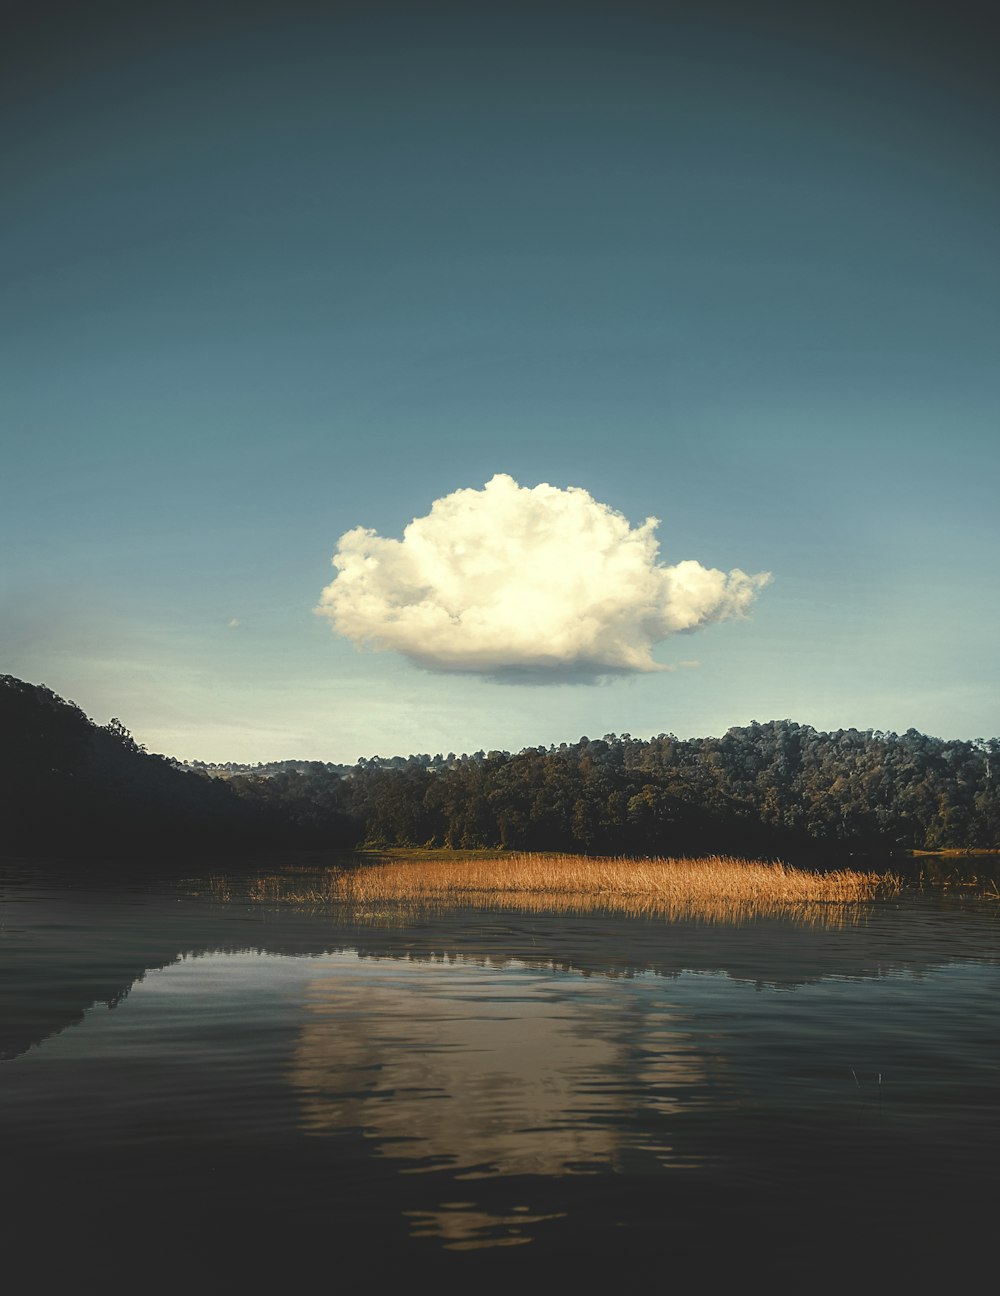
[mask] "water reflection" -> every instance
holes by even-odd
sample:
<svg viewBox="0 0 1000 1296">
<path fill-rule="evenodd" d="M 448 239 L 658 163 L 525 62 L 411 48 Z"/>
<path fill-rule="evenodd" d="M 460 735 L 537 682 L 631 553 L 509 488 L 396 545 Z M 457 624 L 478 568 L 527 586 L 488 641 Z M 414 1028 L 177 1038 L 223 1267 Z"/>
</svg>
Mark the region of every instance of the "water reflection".
<svg viewBox="0 0 1000 1296">
<path fill-rule="evenodd" d="M 664 1114 L 677 1110 L 680 1090 L 704 1080 L 704 1069 L 691 1052 L 691 1038 L 664 1012 L 623 1021 L 619 1005 L 608 1000 L 601 985 L 575 984 L 570 996 L 557 992 L 550 979 L 515 967 L 493 977 L 478 968 L 443 962 L 367 968 L 346 957 L 325 964 L 325 974 L 308 983 L 307 1024 L 303 1026 L 290 1077 L 302 1096 L 305 1127 L 315 1133 L 360 1126 L 384 1150 L 415 1163 L 415 1168 L 445 1166 L 461 1170 L 462 1178 L 529 1173 L 560 1174 L 602 1171 L 615 1163 L 620 1138 L 611 1121 L 632 1106 L 626 1090 L 613 1082 L 632 1070 L 629 1060 L 637 1048 L 657 1059 L 641 1078 L 644 1101 Z M 657 1155 L 669 1158 L 669 1147 L 658 1146 Z"/>
<path fill-rule="evenodd" d="M 670 1119 L 706 1086 L 706 1065 L 682 1019 L 661 1002 L 625 1004 L 598 981 L 577 981 L 569 987 L 516 962 L 497 969 L 443 959 L 426 962 L 363 961 L 346 955 L 325 961 L 306 987 L 306 1016 L 292 1060 L 289 1080 L 301 1097 L 303 1127 L 315 1136 L 360 1129 L 380 1156 L 392 1158 L 405 1173 L 447 1170 L 454 1180 L 616 1173 L 652 1160 L 657 1168 L 693 1168 L 700 1158 L 674 1152 Z M 435 1235 L 455 1249 L 527 1242 L 531 1225 L 544 1218 L 523 1205 L 496 1213 L 474 1201 L 409 1212 L 416 1236 Z"/>
<path fill-rule="evenodd" d="M 455 909 L 480 912 L 574 916 L 611 916 L 708 926 L 742 927 L 768 920 L 791 924 L 798 927 L 833 930 L 866 925 L 877 908 L 872 904 L 805 901 L 775 902 L 764 900 L 738 900 L 721 897 L 691 901 L 671 901 L 649 896 L 584 896 L 559 892 L 537 892 L 506 897 L 498 904 L 490 897 L 462 896 L 451 902 L 398 903 L 375 908 L 352 906 L 346 911 L 353 922 L 381 927 L 405 926 L 418 918 L 440 917 Z"/>
<path fill-rule="evenodd" d="M 411 1223 L 411 1236 L 439 1240 L 445 1249 L 451 1251 L 466 1251 L 525 1245 L 533 1240 L 527 1229 L 542 1223 L 565 1218 L 566 1212 L 542 1214 L 532 1211 L 529 1205 L 515 1205 L 507 1212 L 490 1212 L 479 1208 L 476 1202 L 442 1202 L 437 1209 L 407 1210 L 402 1213 Z"/>
<path fill-rule="evenodd" d="M 580 909 L 581 896 L 560 908 L 559 897 L 523 896 L 510 908 L 381 906 L 327 909 L 212 899 L 218 888 L 211 878 L 162 887 L 70 883 L 66 876 L 0 876 L 0 1059 L 11 1058 L 73 1024 L 94 1004 L 117 1005 L 149 971 L 169 965 L 186 954 L 249 949 L 303 957 L 354 949 L 366 956 L 417 959 L 457 957 L 496 967 L 515 959 L 538 969 L 562 968 L 590 975 L 631 976 L 647 971 L 674 978 L 686 971 L 716 971 L 759 985 L 794 987 L 834 977 L 881 978 L 897 970 L 914 975 L 953 961 L 991 963 L 1000 959 L 996 933 L 998 906 L 959 897 L 919 897 L 856 906 L 820 905 L 755 910 L 723 903 L 683 915 L 650 914 L 626 897 L 614 912 L 602 903 Z"/>
<path fill-rule="evenodd" d="M 152 1254 L 168 1218 L 177 1237 L 201 1220 L 204 1251 L 229 1263 L 242 1228 L 251 1285 L 257 1280 L 258 1233 L 273 1240 L 274 1275 L 281 1280 L 290 1240 L 328 1255 L 397 1258 L 401 1266 L 433 1256 L 483 1268 L 549 1259 L 557 1273 L 573 1257 L 572 1281 L 586 1281 L 595 1255 L 623 1265 L 685 1249 L 696 1271 L 720 1224 L 757 1245 L 768 1229 L 775 1255 L 786 1255 L 790 1237 L 811 1252 L 875 1219 L 883 1232 L 932 1239 L 943 1218 L 981 1226 L 991 1206 L 1000 1133 L 995 1044 L 999 968 L 995 908 L 915 898 L 872 907 L 857 924 L 816 926 L 761 914 L 738 925 L 532 909 L 393 913 L 311 913 L 292 908 L 225 904 L 183 893 L 6 891 L 0 933 L 0 1036 L 20 1055 L 0 1065 L 5 1172 L 19 1190 L 4 1223 L 13 1237 L 32 1229 L 43 1246 L 51 1219 L 79 1220 L 77 1236 L 91 1266 L 102 1221 L 113 1217 Z"/>
</svg>

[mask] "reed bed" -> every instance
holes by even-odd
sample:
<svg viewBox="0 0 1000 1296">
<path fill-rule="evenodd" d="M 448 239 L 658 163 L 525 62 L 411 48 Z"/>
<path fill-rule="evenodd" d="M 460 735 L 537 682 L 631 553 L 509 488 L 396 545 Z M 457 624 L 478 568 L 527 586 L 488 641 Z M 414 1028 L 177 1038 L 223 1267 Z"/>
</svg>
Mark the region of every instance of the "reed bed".
<svg viewBox="0 0 1000 1296">
<path fill-rule="evenodd" d="M 815 911 L 818 905 L 841 909 L 897 894 L 903 884 L 899 876 L 843 869 L 827 872 L 798 869 L 782 863 L 718 856 L 703 858 L 601 858 L 562 855 L 515 854 L 488 859 L 398 859 L 304 875 L 275 874 L 258 877 L 250 884 L 245 898 L 259 902 L 290 902 L 317 907 L 333 905 L 372 911 L 395 905 L 430 907 L 461 904 L 469 907 L 583 912 L 603 910 L 640 915 L 711 915 L 718 920 L 761 912 Z"/>
<path fill-rule="evenodd" d="M 496 901 L 512 895 L 546 895 L 652 898 L 677 901 L 718 900 L 856 903 L 899 892 L 900 879 L 874 873 L 842 869 L 825 873 L 794 868 L 780 862 L 751 861 L 731 857 L 639 859 L 530 854 L 520 854 L 489 860 L 415 862 L 395 860 L 334 873 L 329 877 L 330 898 L 359 903 L 481 896 Z"/>
<path fill-rule="evenodd" d="M 577 916 L 594 915 L 713 925 L 742 926 L 766 919 L 778 919 L 799 926 L 828 930 L 864 925 L 872 914 L 871 902 L 803 901 L 772 901 L 764 899 L 715 899 L 701 898 L 673 900 L 653 895 L 647 896 L 553 892 L 510 892 L 497 897 L 483 893 L 468 893 L 444 898 L 404 899 L 369 905 L 357 903 L 344 905 L 342 910 L 355 925 L 366 927 L 402 927 L 460 909 L 513 917 L 518 915 Z"/>
</svg>

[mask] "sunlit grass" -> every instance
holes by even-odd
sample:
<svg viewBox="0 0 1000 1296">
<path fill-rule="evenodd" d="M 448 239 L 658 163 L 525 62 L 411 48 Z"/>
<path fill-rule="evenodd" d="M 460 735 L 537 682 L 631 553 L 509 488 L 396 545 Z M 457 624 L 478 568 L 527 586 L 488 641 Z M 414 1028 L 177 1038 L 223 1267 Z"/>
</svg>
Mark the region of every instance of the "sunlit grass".
<svg viewBox="0 0 1000 1296">
<path fill-rule="evenodd" d="M 252 902 L 295 903 L 313 908 L 346 907 L 358 916 L 385 917 L 401 908 L 437 909 L 460 906 L 478 909 L 565 913 L 609 912 L 634 916 L 699 918 L 708 921 L 740 921 L 757 915 L 779 914 L 812 923 L 839 924 L 859 905 L 897 894 L 903 882 L 894 875 L 843 869 L 827 872 L 799 869 L 780 863 L 719 856 L 703 858 L 601 858 L 548 854 L 514 854 L 490 857 L 448 855 L 444 858 L 388 858 L 382 862 L 310 872 L 261 875 L 247 883 L 242 896 Z M 229 889 L 216 891 L 220 898 L 229 898 Z"/>
<path fill-rule="evenodd" d="M 563 894 L 596 897 L 636 897 L 681 900 L 705 899 L 852 902 L 869 900 L 899 888 L 899 879 L 845 869 L 824 873 L 793 868 L 780 862 L 749 861 L 733 857 L 635 859 L 533 854 L 518 854 L 489 860 L 393 861 L 337 872 L 329 877 L 330 896 L 345 901 L 368 903 L 390 900 L 482 896 L 496 900 L 513 895 Z"/>
<path fill-rule="evenodd" d="M 926 850 L 914 849 L 903 853 L 913 858 L 926 857 L 946 858 L 962 860 L 972 857 L 989 857 L 1000 856 L 1000 848 L 964 847 L 944 848 L 932 850 Z"/>
</svg>

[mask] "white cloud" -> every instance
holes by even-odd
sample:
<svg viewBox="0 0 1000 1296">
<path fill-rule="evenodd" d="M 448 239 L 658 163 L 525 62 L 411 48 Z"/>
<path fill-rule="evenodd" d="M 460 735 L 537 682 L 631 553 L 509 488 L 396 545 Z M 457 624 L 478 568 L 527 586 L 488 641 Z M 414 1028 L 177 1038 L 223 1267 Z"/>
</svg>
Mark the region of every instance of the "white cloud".
<svg viewBox="0 0 1000 1296">
<path fill-rule="evenodd" d="M 748 575 L 736 568 L 727 574 L 687 559 L 669 567 L 659 562 L 655 517 L 633 529 L 625 517 L 580 488 L 522 487 L 508 475 L 498 474 L 481 489 L 460 489 L 434 502 L 429 514 L 409 523 L 400 542 L 360 526 L 341 535 L 333 561 L 339 575 L 324 590 L 317 612 L 330 617 L 337 632 L 361 646 L 397 651 L 426 668 L 493 674 L 523 671 L 546 676 L 647 672 L 670 669 L 653 661 L 654 644 L 713 621 L 744 615 L 770 573 Z"/>
<path fill-rule="evenodd" d="M 240 619 L 236 617 L 231 617 L 227 624 L 228 628 L 233 629 L 239 628 L 241 624 Z"/>
</svg>

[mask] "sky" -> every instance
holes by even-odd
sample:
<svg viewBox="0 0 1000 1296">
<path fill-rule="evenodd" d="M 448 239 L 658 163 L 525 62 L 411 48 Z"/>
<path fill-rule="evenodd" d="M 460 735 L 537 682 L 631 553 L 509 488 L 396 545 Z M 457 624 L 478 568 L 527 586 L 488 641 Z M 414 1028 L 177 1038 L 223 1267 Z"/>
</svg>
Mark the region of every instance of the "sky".
<svg viewBox="0 0 1000 1296">
<path fill-rule="evenodd" d="M 1000 734 L 998 577 L 1000 456 L 1000 98 L 989 4 L 812 3 L 302 3 L 11 5 L 0 71 L 0 553 L 0 670 L 52 688 L 102 723 L 117 715 L 148 749 L 188 759 L 246 761 L 519 749 L 615 733 L 707 736 L 758 719 L 969 738 Z"/>
</svg>

